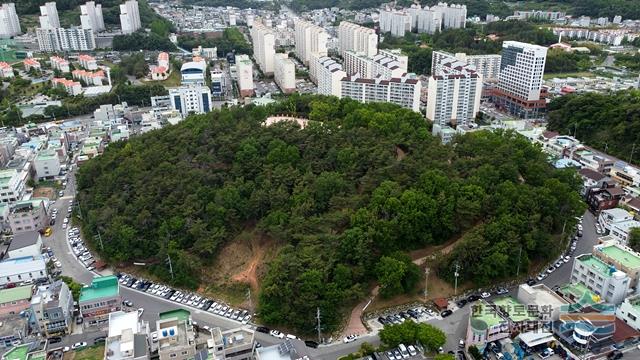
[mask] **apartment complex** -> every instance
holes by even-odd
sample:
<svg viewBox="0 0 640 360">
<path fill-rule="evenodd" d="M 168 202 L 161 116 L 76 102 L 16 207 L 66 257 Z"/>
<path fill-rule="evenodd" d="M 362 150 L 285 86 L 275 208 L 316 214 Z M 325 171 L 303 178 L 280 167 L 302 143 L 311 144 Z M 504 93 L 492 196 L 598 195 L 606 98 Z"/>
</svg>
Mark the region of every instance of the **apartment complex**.
<svg viewBox="0 0 640 360">
<path fill-rule="evenodd" d="M 48 2 L 41 6 L 40 7 L 40 11 L 41 15 L 39 16 L 40 28 L 45 29 L 49 29 L 49 30 L 53 29 L 60 28 L 60 23 L 58 14 L 55 2 Z"/>
<path fill-rule="evenodd" d="M 424 8 L 418 8 L 413 10 L 409 9 L 415 18 L 415 27 L 418 33 L 434 34 L 442 29 L 442 18 L 443 14 L 440 12 L 425 6 Z"/>
<path fill-rule="evenodd" d="M 474 120 L 479 110 L 482 91 L 482 75 L 478 74 L 474 69 L 465 63 L 453 58 L 448 58 L 445 60 L 441 61 L 433 75 L 429 77 L 426 117 L 433 122 L 442 126 L 447 125 L 464 125 Z"/>
<path fill-rule="evenodd" d="M 392 36 L 397 37 L 403 37 L 406 32 L 410 32 L 412 29 L 412 18 L 410 14 L 404 11 L 388 10 L 380 10 L 379 21 L 380 31 L 386 33 L 391 33 Z"/>
<path fill-rule="evenodd" d="M 380 50 L 379 53 L 370 58 L 361 53 L 357 53 L 350 51 L 344 52 L 344 69 L 348 75 L 359 75 L 359 77 L 370 78 L 380 77 L 383 79 L 389 79 L 395 77 L 400 77 L 408 71 L 408 57 L 402 53 L 398 48 L 393 50 Z"/>
<path fill-rule="evenodd" d="M 54 78 L 50 81 L 52 81 L 52 85 L 64 89 L 69 95 L 73 96 L 78 95 L 82 93 L 82 88 L 81 83 L 76 81 L 70 80 L 63 78 Z"/>
<path fill-rule="evenodd" d="M 121 310 L 122 299 L 119 293 L 119 285 L 117 276 L 103 276 L 94 278 L 89 286 L 83 287 L 78 301 L 81 314 L 84 320 L 83 323 L 85 328 L 105 325 L 108 321 L 110 313 Z"/>
<path fill-rule="evenodd" d="M 444 29 L 454 28 L 465 28 L 466 24 L 467 10 L 466 5 L 453 4 L 449 5 L 445 2 L 446 3 L 439 3 L 436 5 L 431 7 L 431 10 L 438 12 L 442 14 L 442 25 Z"/>
<path fill-rule="evenodd" d="M 150 358 L 148 341 L 149 329 L 149 324 L 140 318 L 138 311 L 129 312 L 117 311 L 109 314 L 109 326 L 106 340 L 105 341 L 105 354 L 104 359 L 113 360 L 146 360 Z"/>
<path fill-rule="evenodd" d="M 484 81 L 493 81 L 498 80 L 500 72 L 501 55 L 468 55 L 464 53 L 457 53 L 453 54 L 443 51 L 433 51 L 432 56 L 431 74 L 438 74 L 439 69 L 438 68 L 444 60 L 451 58 L 455 58 L 471 66 L 476 72 L 482 76 Z"/>
<path fill-rule="evenodd" d="M 235 57 L 237 81 L 240 95 L 242 97 L 253 96 L 254 92 L 253 71 L 253 63 L 248 55 L 236 55 Z"/>
<path fill-rule="evenodd" d="M 61 72 L 65 73 L 70 71 L 69 61 L 61 57 L 56 56 L 52 56 L 49 58 L 51 67 L 55 70 L 59 70 Z"/>
<path fill-rule="evenodd" d="M 67 51 L 85 51 L 92 50 L 96 48 L 94 33 L 92 29 L 84 29 L 80 27 L 73 27 L 69 28 L 40 28 L 36 29 L 36 35 L 40 51 L 46 52 Z"/>
<path fill-rule="evenodd" d="M 98 69 L 97 62 L 95 58 L 89 55 L 83 54 L 78 56 L 78 61 L 79 63 L 84 69 L 92 71 Z"/>
<path fill-rule="evenodd" d="M 189 86 L 184 86 L 176 88 L 169 88 L 169 96 L 171 100 L 172 109 L 178 111 L 184 118 L 191 113 L 201 114 L 211 111 L 211 106 L 212 102 L 210 89 L 206 86 L 200 85 L 193 85 Z"/>
<path fill-rule="evenodd" d="M 101 4 L 96 4 L 95 1 L 87 1 L 85 4 L 80 6 L 81 17 L 81 27 L 87 29 L 91 29 L 95 32 L 100 32 L 105 30 L 105 28 Z"/>
<path fill-rule="evenodd" d="M 274 60 L 274 78 L 276 83 L 284 94 L 290 94 L 296 91 L 295 69 L 295 65 L 291 59 L 289 59 L 287 54 L 281 53 L 276 53 Z"/>
<path fill-rule="evenodd" d="M 341 54 L 344 58 L 344 53 L 347 51 L 352 51 L 356 53 L 361 53 L 368 57 L 372 57 L 376 55 L 378 51 L 377 42 L 378 44 L 378 38 L 375 30 L 364 27 L 350 22 L 342 21 L 338 28 L 338 40 Z"/>
<path fill-rule="evenodd" d="M 341 96 L 351 98 L 364 103 L 377 102 L 388 102 L 399 105 L 417 112 L 419 111 L 421 87 L 421 83 L 414 74 L 405 74 L 403 77 L 384 80 L 380 78 L 371 79 L 361 78 L 353 76 L 344 77 L 341 81 Z"/>
<path fill-rule="evenodd" d="M 156 327 L 158 342 L 158 354 L 160 360 L 184 360 L 193 359 L 196 353 L 196 348 L 195 333 L 191 316 L 189 311 L 182 309 L 178 309 L 165 312 L 159 314 L 159 319 L 156 323 Z"/>
<path fill-rule="evenodd" d="M 616 304 L 620 304 L 624 299 L 630 286 L 630 279 L 627 274 L 604 262 L 597 257 L 591 254 L 584 254 L 576 257 L 574 263 L 571 276 L 571 282 L 582 284 L 609 303 Z"/>
<path fill-rule="evenodd" d="M 31 299 L 31 312 L 29 321 L 32 328 L 36 329 L 47 336 L 51 336 L 69 333 L 72 322 L 74 307 L 72 294 L 67 284 L 60 280 L 58 280 L 50 284 L 37 286 L 36 292 Z"/>
<path fill-rule="evenodd" d="M 0 8 L 0 37 L 7 38 L 15 36 L 21 34 L 21 28 L 18 16 L 15 7 L 15 3 L 4 3 Z"/>
<path fill-rule="evenodd" d="M 266 26 L 260 21 L 255 21 L 250 31 L 253 45 L 254 58 L 260 69 L 265 75 L 273 75 L 274 71 L 275 45 L 275 34 L 272 28 Z"/>
<path fill-rule="evenodd" d="M 541 94 L 544 69 L 547 51 L 546 47 L 514 41 L 504 41 L 501 60 L 501 69 L 497 88 L 495 92 L 494 101 L 499 108 L 503 108 L 510 113 L 524 118 L 535 117 L 546 107 L 546 100 Z"/>
<path fill-rule="evenodd" d="M 318 56 L 327 56 L 328 52 L 327 47 L 327 43 L 329 36 L 327 32 L 321 27 L 307 21 L 299 19 L 295 23 L 295 52 L 298 58 L 307 66 L 309 66 L 312 54 L 318 54 Z"/>
<path fill-rule="evenodd" d="M 137 0 L 127 0 L 125 3 L 120 5 L 120 16 L 121 30 L 123 34 L 128 34 L 132 33 L 136 31 L 142 27 Z"/>
<path fill-rule="evenodd" d="M 317 93 L 321 95 L 328 95 L 340 97 L 342 96 L 341 87 L 341 80 L 347 76 L 346 72 L 342 70 L 342 66 L 334 60 L 325 56 L 323 57 L 315 57 L 312 61 L 310 74 L 315 74 L 311 77 L 316 83 L 318 88 Z"/>
</svg>

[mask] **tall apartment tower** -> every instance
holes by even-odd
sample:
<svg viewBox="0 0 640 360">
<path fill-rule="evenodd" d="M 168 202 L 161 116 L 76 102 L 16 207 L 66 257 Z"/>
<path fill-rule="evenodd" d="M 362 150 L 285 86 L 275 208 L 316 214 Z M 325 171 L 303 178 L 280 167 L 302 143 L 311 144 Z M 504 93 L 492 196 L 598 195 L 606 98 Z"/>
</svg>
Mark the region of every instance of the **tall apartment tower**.
<svg viewBox="0 0 640 360">
<path fill-rule="evenodd" d="M 350 22 L 342 21 L 339 26 L 338 31 L 338 37 L 341 55 L 342 55 L 347 51 L 353 51 L 357 53 L 362 53 L 368 57 L 372 57 L 376 55 L 378 51 L 377 47 L 378 39 L 377 35 L 374 30 Z"/>
<path fill-rule="evenodd" d="M 379 19 L 380 31 L 386 33 L 391 33 L 392 36 L 397 37 L 403 37 L 406 32 L 410 32 L 412 29 L 412 18 L 410 14 L 406 12 L 402 11 L 397 11 L 381 10 Z"/>
<path fill-rule="evenodd" d="M 444 29 L 451 28 L 465 28 L 466 24 L 467 10 L 466 5 L 459 5 L 455 4 L 449 5 L 446 3 L 439 3 L 436 5 L 431 7 L 431 11 L 432 10 L 442 13 L 442 24 Z"/>
<path fill-rule="evenodd" d="M 260 69 L 265 75 L 273 75 L 274 71 L 275 45 L 275 34 L 272 28 L 266 26 L 260 21 L 255 21 L 251 30 L 251 35 L 253 46 L 254 58 Z"/>
<path fill-rule="evenodd" d="M 438 71 L 438 66 L 445 60 L 449 58 L 455 58 L 473 67 L 475 71 L 482 75 L 484 81 L 497 81 L 500 73 L 501 55 L 497 54 L 477 55 L 468 55 L 465 53 L 456 53 L 454 54 L 443 51 L 433 51 L 431 73 L 435 75 Z"/>
<path fill-rule="evenodd" d="M 479 110 L 482 91 L 482 75 L 476 72 L 474 68 L 467 64 L 453 57 L 449 57 L 439 62 L 437 67 L 437 71 L 430 76 L 428 84 L 428 93 L 426 117 L 434 123 L 443 126 L 450 125 L 466 125 L 468 121 L 472 121 L 476 116 Z"/>
<path fill-rule="evenodd" d="M 538 112 L 545 108 L 546 102 L 541 95 L 547 48 L 542 46 L 513 41 L 504 41 L 503 45 L 498 86 L 495 92 L 495 101 L 497 106 L 515 115 L 526 118 L 537 116 Z"/>
<path fill-rule="evenodd" d="M 276 53 L 274 60 L 274 79 L 276 83 L 279 87 L 283 93 L 288 94 L 292 93 L 296 91 L 295 70 L 295 65 L 291 59 L 289 59 L 287 54 L 281 53 Z"/>
<path fill-rule="evenodd" d="M 318 87 L 318 94 L 323 95 L 329 95 L 341 97 L 341 80 L 348 75 L 342 70 L 342 66 L 334 60 L 326 56 L 321 57 L 314 57 L 312 60 L 312 78 L 316 83 Z"/>
<path fill-rule="evenodd" d="M 95 32 L 105 31 L 105 28 L 101 4 L 95 4 L 95 1 L 89 1 L 80 6 L 81 16 L 81 27 L 87 29 L 91 29 Z"/>
<path fill-rule="evenodd" d="M 15 3 L 6 3 L 1 5 L 0 12 L 0 37 L 4 38 L 8 38 L 17 35 L 21 34 L 21 29 L 19 19 L 15 7 Z"/>
<path fill-rule="evenodd" d="M 123 34 L 128 34 L 132 33 L 136 31 L 142 27 L 139 11 L 138 2 L 135 0 L 127 0 L 125 3 L 120 5 L 120 15 L 121 29 Z"/>
<path fill-rule="evenodd" d="M 441 12 L 425 7 L 424 9 L 420 9 L 416 11 L 416 28 L 418 33 L 422 33 L 433 34 L 441 30 L 442 26 L 443 15 Z"/>
<path fill-rule="evenodd" d="M 40 28 L 45 29 L 51 29 L 60 28 L 60 25 L 58 13 L 55 2 L 48 2 L 40 7 L 41 16 L 39 18 L 40 24 Z"/>
<path fill-rule="evenodd" d="M 299 59 L 307 66 L 309 66 L 311 58 L 311 54 L 318 54 L 320 57 L 328 55 L 327 44 L 329 36 L 327 32 L 321 27 L 304 20 L 298 19 L 295 24 L 295 52 Z"/>
<path fill-rule="evenodd" d="M 251 60 L 248 55 L 236 55 L 235 58 L 236 70 L 238 86 L 241 97 L 253 96 L 254 92 L 253 71 L 253 64 Z"/>
</svg>

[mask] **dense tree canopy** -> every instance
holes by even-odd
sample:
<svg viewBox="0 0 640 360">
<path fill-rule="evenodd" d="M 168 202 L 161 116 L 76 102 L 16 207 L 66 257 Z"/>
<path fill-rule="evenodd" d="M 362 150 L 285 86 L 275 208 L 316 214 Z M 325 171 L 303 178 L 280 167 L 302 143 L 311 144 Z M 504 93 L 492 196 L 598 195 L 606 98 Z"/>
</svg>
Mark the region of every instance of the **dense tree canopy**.
<svg viewBox="0 0 640 360">
<path fill-rule="evenodd" d="M 435 352 L 446 343 L 446 336 L 444 332 L 431 324 L 421 323 L 415 323 L 411 319 L 400 324 L 385 326 L 379 333 L 380 341 L 388 348 L 392 348 L 396 347 L 400 344 L 411 344 L 420 343 L 430 352 Z"/>
<path fill-rule="evenodd" d="M 396 253 L 444 242 L 473 228 L 471 238 L 484 242 L 482 252 L 488 255 L 472 260 L 481 269 L 491 268 L 489 262 L 511 253 L 503 242 L 523 244 L 523 270 L 529 258 L 554 256 L 560 245 L 552 241 L 553 232 L 560 232 L 563 222 L 582 211 L 575 188 L 575 173 L 553 171 L 540 150 L 513 133 L 476 133 L 464 136 L 456 147 L 444 146 L 431 135 L 422 115 L 386 103 L 362 104 L 349 99 L 295 95 L 268 107 L 231 108 L 191 117 L 180 124 L 108 146 L 104 154 L 81 166 L 78 176 L 79 199 L 87 233 L 101 231 L 104 244 L 103 257 L 112 262 L 146 261 L 156 276 L 171 281 L 164 259 L 170 254 L 175 275 L 174 284 L 195 287 L 222 245 L 247 228 L 276 240 L 281 248 L 261 281 L 259 312 L 262 320 L 270 324 L 284 324 L 305 334 L 314 330 L 316 307 L 321 309 L 326 331 L 338 327 L 345 307 L 365 295 L 369 281 L 378 279 L 383 283 L 399 280 L 402 288 L 392 288 L 393 292 L 412 290 L 418 276 L 405 255 Z M 302 130 L 292 124 L 260 125 L 268 114 L 292 113 L 310 118 L 310 125 Z M 493 280 L 513 275 L 502 265 L 492 272 Z M 488 274 L 484 271 L 477 276 L 480 281 Z"/>
<path fill-rule="evenodd" d="M 174 51 L 178 48 L 166 37 L 161 36 L 154 32 L 150 33 L 141 30 L 134 33 L 125 35 L 115 35 L 113 41 L 113 49 L 120 51 L 156 50 L 169 52 Z M 163 25 L 158 25 L 156 26 L 163 28 L 156 30 L 162 32 L 164 28 Z"/>
<path fill-rule="evenodd" d="M 182 48 L 191 49 L 198 46 L 207 47 L 217 47 L 218 56 L 223 57 L 228 53 L 234 51 L 239 54 L 245 54 L 252 55 L 253 53 L 252 47 L 246 40 L 242 33 L 236 27 L 228 27 L 223 32 L 222 37 L 218 38 L 209 38 L 201 34 L 195 36 L 188 34 L 179 36 L 178 43 Z"/>
<path fill-rule="evenodd" d="M 627 90 L 607 94 L 593 93 L 578 94 L 556 98 L 551 103 L 548 109 L 548 128 L 564 134 L 571 134 L 587 144 L 622 159 L 628 160 L 634 145 L 640 145 L 640 90 Z M 636 155 L 634 163 L 640 163 Z"/>
</svg>

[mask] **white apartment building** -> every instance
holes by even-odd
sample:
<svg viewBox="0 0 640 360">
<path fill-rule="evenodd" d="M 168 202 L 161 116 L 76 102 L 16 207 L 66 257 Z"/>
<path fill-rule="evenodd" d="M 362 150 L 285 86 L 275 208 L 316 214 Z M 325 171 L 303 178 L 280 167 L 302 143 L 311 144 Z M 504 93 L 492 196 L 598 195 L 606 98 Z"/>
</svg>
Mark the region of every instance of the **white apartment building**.
<svg viewBox="0 0 640 360">
<path fill-rule="evenodd" d="M 13 36 L 21 34 L 21 29 L 19 19 L 15 7 L 15 3 L 4 3 L 0 8 L 0 37 L 5 38 L 13 37 Z"/>
<path fill-rule="evenodd" d="M 344 56 L 344 52 L 349 51 L 353 51 L 357 53 L 362 53 L 368 57 L 372 57 L 377 54 L 378 50 L 377 48 L 378 38 L 375 30 L 364 27 L 350 22 L 342 21 L 338 28 L 338 38 L 341 56 Z"/>
<path fill-rule="evenodd" d="M 89 55 L 83 54 L 78 56 L 78 61 L 80 64 L 84 69 L 93 71 L 98 69 L 97 62 L 95 58 Z"/>
<path fill-rule="evenodd" d="M 121 30 L 123 34 L 128 34 L 132 33 L 136 31 L 142 27 L 139 11 L 138 2 L 135 0 L 127 0 L 125 3 L 120 5 L 120 14 Z"/>
<path fill-rule="evenodd" d="M 210 90 L 207 86 L 197 85 L 193 85 L 191 86 L 185 86 L 169 89 L 169 96 L 171 100 L 171 104 L 173 109 L 181 113 L 184 118 L 191 113 L 201 114 L 211 111 L 211 94 Z"/>
<path fill-rule="evenodd" d="M 67 51 L 86 51 L 95 49 L 96 45 L 93 30 L 89 29 L 83 29 L 80 27 L 74 27 L 70 28 L 61 28 L 51 29 L 37 28 L 36 33 L 37 39 L 40 51 L 46 52 Z"/>
<path fill-rule="evenodd" d="M 342 96 L 341 89 L 341 80 L 347 76 L 346 72 L 342 70 L 342 66 L 334 60 L 325 56 L 323 57 L 315 57 L 312 63 L 312 67 L 315 78 L 311 78 L 316 82 L 318 88 L 317 93 L 321 95 L 328 95 L 335 96 L 340 98 Z"/>
<path fill-rule="evenodd" d="M 505 41 L 503 44 L 500 73 L 498 87 L 507 93 L 516 97 L 529 101 L 539 100 L 547 51 L 546 47 L 514 41 Z"/>
<path fill-rule="evenodd" d="M 36 173 L 37 180 L 52 178 L 60 174 L 61 166 L 58 154 L 55 150 L 44 149 L 40 151 L 34 160 L 34 166 Z"/>
<path fill-rule="evenodd" d="M 466 24 L 467 10 L 466 5 L 462 5 L 454 4 L 449 5 L 445 2 L 446 3 L 439 3 L 430 9 L 442 13 L 442 25 L 444 29 L 453 28 L 465 28 Z"/>
<path fill-rule="evenodd" d="M 590 254 L 583 254 L 576 257 L 574 263 L 571 276 L 571 283 L 580 283 L 584 285 L 596 294 L 602 297 L 606 302 L 617 305 L 622 303 L 629 289 L 630 284 L 630 280 L 626 273 L 618 270 L 614 267 L 607 264 L 598 258 Z"/>
<path fill-rule="evenodd" d="M 40 28 L 47 29 L 55 29 L 60 27 L 59 18 L 55 2 L 48 2 L 41 6 L 40 7 L 40 11 L 41 15 L 39 18 Z"/>
<path fill-rule="evenodd" d="M 397 37 L 403 37 L 406 32 L 410 32 L 412 28 L 412 19 L 410 14 L 406 12 L 402 11 L 388 10 L 381 10 L 380 12 L 379 21 L 380 31 L 384 33 L 391 33 L 392 36 Z"/>
<path fill-rule="evenodd" d="M 448 58 L 454 58 L 466 63 L 474 69 L 477 73 L 481 74 L 484 80 L 497 80 L 500 73 L 501 55 L 496 54 L 494 55 L 468 55 L 465 53 L 457 53 L 453 54 L 443 51 L 433 51 L 432 56 L 432 61 L 431 74 L 438 74 L 438 67 L 442 62 Z"/>
<path fill-rule="evenodd" d="M 384 80 L 379 78 L 372 79 L 360 78 L 354 76 L 350 77 L 346 77 L 341 80 L 341 96 L 351 98 L 364 103 L 375 102 L 388 102 L 396 104 L 414 111 L 419 112 L 421 87 L 421 83 L 414 74 L 406 74 L 401 78 L 393 78 L 388 80 Z"/>
<path fill-rule="evenodd" d="M 597 221 L 605 231 L 610 231 L 613 224 L 625 221 L 633 220 L 634 216 L 627 211 L 621 208 L 613 208 L 611 209 L 606 209 L 601 211 L 598 216 Z"/>
<path fill-rule="evenodd" d="M 72 75 L 73 79 L 78 80 L 82 80 L 86 85 L 91 86 L 99 86 L 103 85 L 103 80 L 106 79 L 104 71 L 101 70 L 93 72 L 79 69 L 72 71 Z"/>
<path fill-rule="evenodd" d="M 254 95 L 253 68 L 253 63 L 248 55 L 236 55 L 235 59 L 236 67 L 237 80 L 240 96 L 245 97 Z"/>
<path fill-rule="evenodd" d="M 82 93 L 82 87 L 81 83 L 76 81 L 70 80 L 63 78 L 54 78 L 51 80 L 53 85 L 64 89 L 69 95 L 73 96 L 78 95 Z"/>
<path fill-rule="evenodd" d="M 50 58 L 50 62 L 51 66 L 54 70 L 58 70 L 65 73 L 70 71 L 69 62 L 65 59 L 61 57 L 55 56 L 51 56 Z"/>
<path fill-rule="evenodd" d="M 10 204 L 15 202 L 21 200 L 25 193 L 26 174 L 13 169 L 0 170 L 0 202 Z"/>
<path fill-rule="evenodd" d="M 454 125 L 465 125 L 476 117 L 479 110 L 482 91 L 482 76 L 466 64 L 454 58 L 442 61 L 438 68 L 438 72 L 429 77 L 426 116 L 429 120 L 442 126 L 451 124 Z"/>
<path fill-rule="evenodd" d="M 441 12 L 425 7 L 425 8 L 416 10 L 416 28 L 418 33 L 434 34 L 442 29 L 442 18 L 443 14 Z"/>
<path fill-rule="evenodd" d="M 12 66 L 6 62 L 0 62 L 0 78 L 10 78 L 14 77 L 15 74 L 14 74 Z"/>
<path fill-rule="evenodd" d="M 273 75 L 274 69 L 275 47 L 275 35 L 273 29 L 266 26 L 260 21 L 254 21 L 253 27 L 252 27 L 250 32 L 253 45 L 254 58 L 260 69 L 265 75 Z"/>
<path fill-rule="evenodd" d="M 138 360 L 149 359 L 149 333 L 150 335 L 149 323 L 140 318 L 141 314 L 136 311 L 129 312 L 119 311 L 109 313 L 109 326 L 106 340 L 105 341 L 105 354 L 104 359 L 115 360 Z"/>
<path fill-rule="evenodd" d="M 318 54 L 320 57 L 328 55 L 327 43 L 329 36 L 327 32 L 321 27 L 299 18 L 295 23 L 295 51 L 298 58 L 307 66 L 309 66 L 312 54 Z"/>
<path fill-rule="evenodd" d="M 100 32 L 105 30 L 105 28 L 101 4 L 96 4 L 95 1 L 87 1 L 85 4 L 80 6 L 81 16 L 80 14 L 81 22 L 81 27 L 87 29 L 91 29 L 95 32 Z"/>
<path fill-rule="evenodd" d="M 616 317 L 617 317 L 626 323 L 635 330 L 640 331 L 640 294 L 636 294 L 625 299 L 623 303 L 616 309 Z"/>
<path fill-rule="evenodd" d="M 37 70 L 41 70 L 41 65 L 38 61 L 33 58 L 26 58 L 23 62 L 25 69 L 28 73 L 31 69 Z"/>
<path fill-rule="evenodd" d="M 371 78 L 380 77 L 384 79 L 389 79 L 393 77 L 400 77 L 407 72 L 408 62 L 408 57 L 402 54 L 400 50 L 380 50 L 380 52 L 372 57 L 367 57 L 362 53 L 358 53 L 351 51 L 346 51 L 343 56 L 344 62 L 344 69 L 348 75 L 355 75 L 359 74 L 359 77 L 366 78 Z"/>
<path fill-rule="evenodd" d="M 287 54 L 281 53 L 276 53 L 274 61 L 274 78 L 276 83 L 284 94 L 288 94 L 292 93 L 296 91 L 295 69 L 295 65 L 291 59 L 289 59 Z"/>
</svg>

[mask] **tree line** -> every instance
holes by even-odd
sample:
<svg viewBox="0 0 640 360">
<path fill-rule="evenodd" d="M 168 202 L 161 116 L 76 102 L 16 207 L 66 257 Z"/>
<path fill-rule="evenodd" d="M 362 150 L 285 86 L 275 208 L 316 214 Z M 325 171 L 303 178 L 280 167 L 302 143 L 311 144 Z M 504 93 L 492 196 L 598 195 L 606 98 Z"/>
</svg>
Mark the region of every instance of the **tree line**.
<svg viewBox="0 0 640 360">
<path fill-rule="evenodd" d="M 194 35 L 188 34 L 180 35 L 178 38 L 178 42 L 179 46 L 185 49 L 191 49 L 198 46 L 207 47 L 217 47 L 217 52 L 219 57 L 223 57 L 232 52 L 243 54 L 252 55 L 253 53 L 252 45 L 248 43 L 238 28 L 234 27 L 229 27 L 224 30 L 221 37 L 217 38 L 211 38 L 207 37 L 203 34 Z"/>
<path fill-rule="evenodd" d="M 455 147 L 440 145 L 421 115 L 386 103 L 363 104 L 347 99 L 296 94 L 268 107 L 235 107 L 192 116 L 177 125 L 108 146 L 104 154 L 82 165 L 78 174 L 79 202 L 83 209 L 85 231 L 92 233 L 100 230 L 105 245 L 101 256 L 114 264 L 145 261 L 151 274 L 176 285 L 196 288 L 222 246 L 244 230 L 256 231 L 275 240 L 281 247 L 261 281 L 258 310 L 261 320 L 269 324 L 284 325 L 301 333 L 314 332 L 316 307 L 321 309 L 326 331 L 337 328 L 346 309 L 367 294 L 370 282 L 380 282 L 384 296 L 415 291 L 421 273 L 411 262 L 406 251 L 443 243 L 455 237 L 465 236 L 464 249 L 442 258 L 442 263 L 461 261 L 482 240 L 482 256 L 472 259 L 479 272 L 464 271 L 465 280 L 482 282 L 512 277 L 514 268 L 507 268 L 513 249 L 506 245 L 521 247 L 522 271 L 531 259 L 550 258 L 561 245 L 552 235 L 561 232 L 563 222 L 583 211 L 576 190 L 575 172 L 553 170 L 540 150 L 512 132 L 483 132 L 464 135 Z M 284 113 L 310 118 L 311 123 L 304 130 L 287 123 L 266 127 L 261 124 L 268 115 Z M 172 258 L 173 279 L 164 261 L 168 255 Z M 447 266 L 441 267 L 442 276 L 449 277 Z"/>
</svg>

